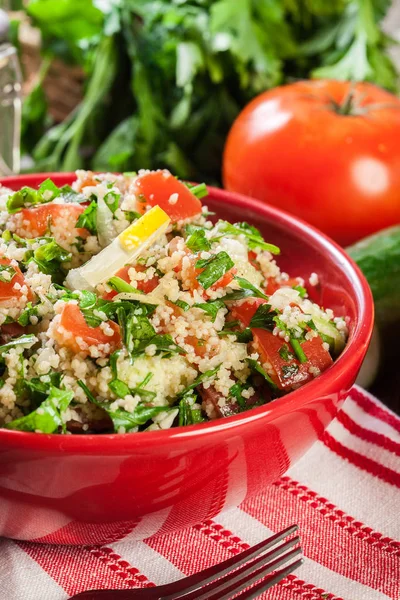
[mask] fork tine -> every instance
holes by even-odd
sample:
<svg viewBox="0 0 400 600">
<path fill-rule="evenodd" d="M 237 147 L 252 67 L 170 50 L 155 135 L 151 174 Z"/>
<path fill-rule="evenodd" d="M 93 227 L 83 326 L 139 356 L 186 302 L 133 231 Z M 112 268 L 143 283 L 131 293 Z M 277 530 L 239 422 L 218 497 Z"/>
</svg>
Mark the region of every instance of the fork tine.
<svg viewBox="0 0 400 600">
<path fill-rule="evenodd" d="M 162 600 L 173 600 L 177 598 L 181 595 L 187 594 L 204 586 L 218 578 L 223 576 L 252 559 L 261 554 L 299 529 L 297 525 L 293 525 L 272 536 L 239 554 L 234 556 L 219 564 L 215 565 L 181 580 L 166 585 L 164 589 L 166 593 L 162 593 Z"/>
<path fill-rule="evenodd" d="M 284 568 L 278 571 L 272 576 L 265 580 L 265 579 L 255 586 L 249 590 L 242 592 L 240 595 L 236 596 L 236 600 L 252 600 L 259 597 L 263 592 L 269 589 L 275 585 L 303 564 L 304 561 L 301 557 L 300 559 Z"/>
<path fill-rule="evenodd" d="M 184 600 L 209 600 L 215 597 L 219 598 L 219 594 L 239 584 L 246 576 L 251 575 L 262 567 L 265 572 L 266 565 L 288 550 L 299 542 L 298 535 L 270 551 L 256 558 L 237 569 L 216 580 L 209 584 L 204 588 L 196 590 L 188 594 L 184 593 L 180 597 Z"/>
<path fill-rule="evenodd" d="M 247 588 L 261 579 L 263 579 L 268 575 L 273 573 L 277 568 L 298 556 L 301 552 L 301 548 L 295 548 L 278 558 L 263 565 L 255 570 L 251 566 L 245 571 L 238 576 L 234 573 L 235 577 L 226 577 L 222 585 L 216 587 L 213 594 L 208 594 L 209 587 L 205 588 L 205 594 L 197 598 L 204 600 L 228 600 L 239 592 Z M 185 595 L 182 600 L 186 600 Z"/>
</svg>

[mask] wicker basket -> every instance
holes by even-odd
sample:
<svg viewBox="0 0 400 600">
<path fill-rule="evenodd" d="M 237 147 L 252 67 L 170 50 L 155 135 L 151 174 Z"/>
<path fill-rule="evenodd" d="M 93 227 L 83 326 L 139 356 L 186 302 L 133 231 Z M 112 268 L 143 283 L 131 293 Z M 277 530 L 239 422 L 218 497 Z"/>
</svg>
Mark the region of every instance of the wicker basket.
<svg viewBox="0 0 400 600">
<path fill-rule="evenodd" d="M 82 98 L 85 75 L 81 67 L 71 67 L 58 60 L 54 60 L 50 66 L 44 81 L 44 90 L 48 102 L 50 114 L 56 122 L 61 122 L 78 105 Z M 24 76 L 23 92 L 26 96 L 36 83 L 42 60 L 40 53 L 40 32 L 31 26 L 24 13 L 20 14 L 21 21 L 20 32 L 21 56 L 22 67 Z"/>
</svg>

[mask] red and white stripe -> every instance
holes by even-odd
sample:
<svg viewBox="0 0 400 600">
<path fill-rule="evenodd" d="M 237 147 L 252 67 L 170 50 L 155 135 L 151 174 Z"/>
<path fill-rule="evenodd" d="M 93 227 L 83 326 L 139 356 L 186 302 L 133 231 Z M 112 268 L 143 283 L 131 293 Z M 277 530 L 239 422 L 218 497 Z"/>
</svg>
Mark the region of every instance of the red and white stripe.
<svg viewBox="0 0 400 600">
<path fill-rule="evenodd" d="M 221 561 L 294 522 L 298 522 L 306 561 L 301 569 L 261 597 L 271 600 L 319 600 L 323 597 L 332 600 L 400 600 L 400 419 L 364 391 L 355 388 L 345 403 L 341 412 L 320 441 L 315 444 L 303 459 L 278 481 L 258 496 L 244 501 L 239 508 L 226 511 L 215 519 L 178 533 L 149 538 L 142 542 L 132 541 L 133 534 L 127 531 L 123 539 L 108 546 L 64 547 L 0 540 L 0 596 L 12 600 L 66 600 L 68 596 L 88 588 L 130 588 L 164 584 Z M 162 511 L 155 529 L 161 531 L 169 515 L 169 511 Z M 156 531 L 140 524 L 144 535 L 152 536 Z"/>
</svg>

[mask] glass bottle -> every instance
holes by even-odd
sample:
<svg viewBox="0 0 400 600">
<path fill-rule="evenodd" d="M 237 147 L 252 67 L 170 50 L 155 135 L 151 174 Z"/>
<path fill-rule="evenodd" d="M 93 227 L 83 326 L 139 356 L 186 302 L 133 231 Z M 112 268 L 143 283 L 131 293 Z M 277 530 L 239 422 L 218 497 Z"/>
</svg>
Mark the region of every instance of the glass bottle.
<svg viewBox="0 0 400 600">
<path fill-rule="evenodd" d="M 8 15 L 4 10 L 0 10 L 0 174 L 4 176 L 18 173 L 20 169 L 20 144 L 21 122 L 22 100 L 22 80 L 18 57 L 16 48 L 8 41 L 9 25 Z"/>
</svg>

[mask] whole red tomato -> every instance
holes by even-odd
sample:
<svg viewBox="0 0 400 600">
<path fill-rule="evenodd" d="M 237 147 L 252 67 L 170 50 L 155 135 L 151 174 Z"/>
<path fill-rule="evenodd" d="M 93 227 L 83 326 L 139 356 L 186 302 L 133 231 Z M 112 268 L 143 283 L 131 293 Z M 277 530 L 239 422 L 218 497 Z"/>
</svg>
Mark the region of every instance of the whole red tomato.
<svg viewBox="0 0 400 600">
<path fill-rule="evenodd" d="M 353 84 L 330 80 L 300 82 L 276 88 L 257 97 L 243 110 L 234 123 L 228 136 L 224 152 L 223 169 L 224 184 L 227 189 L 249 195 L 289 211 L 313 224 L 345 246 L 369 234 L 400 221 L 400 100 L 372 84 L 364 83 Z"/>
</svg>

